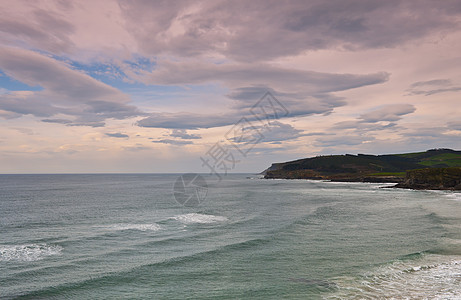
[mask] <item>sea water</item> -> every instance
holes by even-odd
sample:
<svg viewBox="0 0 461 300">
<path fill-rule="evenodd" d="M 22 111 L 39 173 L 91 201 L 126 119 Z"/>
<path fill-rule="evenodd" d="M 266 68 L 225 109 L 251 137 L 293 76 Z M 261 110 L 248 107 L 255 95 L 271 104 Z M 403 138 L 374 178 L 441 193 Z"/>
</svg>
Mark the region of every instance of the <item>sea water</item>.
<svg viewBox="0 0 461 300">
<path fill-rule="evenodd" d="M 247 174 L 228 175 L 219 183 L 209 176 L 202 175 L 208 183 L 207 197 L 199 206 L 184 207 L 174 200 L 173 185 L 179 174 L 82 174 L 78 175 L 0 175 L 0 299 L 117 299 L 128 298 L 151 299 L 455 299 L 461 299 L 461 194 L 455 192 L 423 191 L 383 188 L 384 184 L 354 183 L 340 183 L 300 180 L 266 180 Z"/>
</svg>

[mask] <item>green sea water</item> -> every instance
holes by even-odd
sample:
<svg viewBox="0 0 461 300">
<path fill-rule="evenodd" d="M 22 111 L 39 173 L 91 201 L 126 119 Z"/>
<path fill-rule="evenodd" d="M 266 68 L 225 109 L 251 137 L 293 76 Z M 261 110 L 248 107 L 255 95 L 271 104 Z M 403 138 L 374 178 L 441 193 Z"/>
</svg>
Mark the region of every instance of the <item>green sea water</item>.
<svg viewBox="0 0 461 300">
<path fill-rule="evenodd" d="M 101 175 L 0 175 L 0 299 L 393 299 L 461 299 L 461 194 L 453 192 L 422 191 L 382 188 L 383 184 L 342 183 L 296 180 L 263 180 L 247 174 L 228 175 L 219 183 L 204 175 L 208 183 L 207 198 L 197 207 L 184 207 L 175 202 L 172 189 L 178 174 L 129 174 Z"/>
</svg>

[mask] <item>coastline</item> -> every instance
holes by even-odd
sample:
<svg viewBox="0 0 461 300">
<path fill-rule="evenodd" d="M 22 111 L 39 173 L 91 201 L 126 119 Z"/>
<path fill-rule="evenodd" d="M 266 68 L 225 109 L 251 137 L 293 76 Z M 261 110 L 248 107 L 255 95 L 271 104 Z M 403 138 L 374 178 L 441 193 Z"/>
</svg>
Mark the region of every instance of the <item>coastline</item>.
<svg viewBox="0 0 461 300">
<path fill-rule="evenodd" d="M 397 188 L 419 190 L 438 190 L 461 191 L 461 168 L 455 167 L 450 168 L 430 168 L 411 170 L 407 171 L 404 178 L 395 176 L 350 176 L 350 174 L 336 174 L 332 176 L 294 176 L 289 172 L 281 173 L 280 170 L 275 175 L 273 171 L 269 171 L 264 175 L 264 179 L 285 179 L 312 180 L 338 182 L 350 182 L 373 183 L 392 183 L 396 185 L 387 188 Z"/>
<path fill-rule="evenodd" d="M 353 155 L 352 154 L 320 156 L 273 164 L 261 173 L 265 179 L 297 179 L 326 180 L 340 182 L 396 183 L 395 188 L 403 188 L 419 190 L 461 190 L 461 151 L 442 148 L 428 150 L 424 152 L 378 155 L 361 154 Z"/>
</svg>

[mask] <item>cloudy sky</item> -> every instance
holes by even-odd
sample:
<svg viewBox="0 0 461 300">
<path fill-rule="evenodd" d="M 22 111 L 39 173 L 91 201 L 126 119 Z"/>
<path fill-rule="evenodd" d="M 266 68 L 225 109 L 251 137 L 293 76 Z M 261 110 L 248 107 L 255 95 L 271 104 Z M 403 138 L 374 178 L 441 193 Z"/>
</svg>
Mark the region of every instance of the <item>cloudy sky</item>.
<svg viewBox="0 0 461 300">
<path fill-rule="evenodd" d="M 435 1 L 364 1 L 360 0 L 254 1 L 63 1 L 0 1 L 0 173 L 147 172 L 209 172 L 203 161 L 216 163 L 218 154 L 226 160 L 229 172 L 254 172 L 263 170 L 272 163 L 322 154 L 365 153 L 376 154 L 419 151 L 441 147 L 461 149 L 461 2 L 456 0 Z M 265 118 L 252 111 L 267 91 L 280 111 Z M 238 140 L 236 126 L 246 133 L 246 139 Z"/>
</svg>

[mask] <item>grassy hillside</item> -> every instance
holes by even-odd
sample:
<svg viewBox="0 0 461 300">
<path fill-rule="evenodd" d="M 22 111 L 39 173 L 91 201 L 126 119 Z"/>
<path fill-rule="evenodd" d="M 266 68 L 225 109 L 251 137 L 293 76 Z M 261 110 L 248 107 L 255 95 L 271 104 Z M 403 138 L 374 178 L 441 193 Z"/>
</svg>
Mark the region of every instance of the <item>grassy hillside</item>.
<svg viewBox="0 0 461 300">
<path fill-rule="evenodd" d="M 356 181 L 375 181 L 379 182 L 383 181 L 402 182 L 405 176 L 407 170 L 426 168 L 461 167 L 461 151 L 457 151 L 449 149 L 434 149 L 423 152 L 398 154 L 384 155 L 368 155 L 364 154 L 352 155 L 348 154 L 344 155 L 339 155 L 321 156 L 274 164 L 264 172 L 266 178 L 302 178 Z"/>
</svg>

